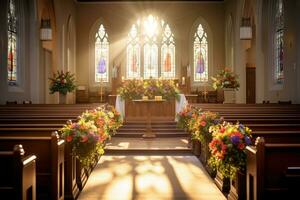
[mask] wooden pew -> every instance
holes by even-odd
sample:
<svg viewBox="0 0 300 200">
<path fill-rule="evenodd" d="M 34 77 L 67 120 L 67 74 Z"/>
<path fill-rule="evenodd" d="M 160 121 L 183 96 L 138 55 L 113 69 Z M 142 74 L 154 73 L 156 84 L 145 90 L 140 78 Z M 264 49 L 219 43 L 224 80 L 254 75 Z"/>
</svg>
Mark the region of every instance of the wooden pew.
<svg viewBox="0 0 300 200">
<path fill-rule="evenodd" d="M 37 137 L 33 136 L 31 137 L 14 137 L 0 136 L 0 151 L 1 151 L 13 148 L 14 145 L 21 143 L 26 150 L 26 154 L 33 154 L 37 155 L 36 169 L 37 181 L 37 199 L 51 199 L 60 200 L 64 198 L 64 169 L 64 140 L 60 140 L 57 132 L 54 132 L 51 137 Z"/>
<path fill-rule="evenodd" d="M 75 199 L 78 197 L 80 190 L 82 190 L 87 181 L 90 174 L 92 170 L 95 166 L 99 160 L 95 160 L 94 165 L 90 167 L 90 168 L 86 170 L 82 169 L 82 168 L 76 157 L 72 155 L 72 150 L 70 144 L 66 143 L 65 146 L 65 155 L 64 153 L 65 161 L 64 167 L 65 175 L 64 179 L 65 187 L 65 199 Z M 23 128 L 21 127 L 14 127 L 14 124 L 7 124 L 5 127 L 0 127 L 0 137 L 4 136 L 9 137 L 33 137 L 31 136 L 47 137 L 51 136 L 52 132 L 56 131 L 63 126 L 55 127 L 55 126 L 47 128 L 45 123 L 42 127 L 39 127 L 39 124 L 24 124 L 27 126 Z"/>
<path fill-rule="evenodd" d="M 0 195 L 1 199 L 24 200 L 36 200 L 36 156 L 34 155 L 24 156 L 25 152 L 22 145 L 15 145 L 12 151 L 0 151 L 0 159 L 1 163 L 0 168 Z"/>
<path fill-rule="evenodd" d="M 289 184 L 292 168 L 300 168 L 300 144 L 295 144 L 277 143 L 279 144 L 266 143 L 263 138 L 258 138 L 257 142 L 255 147 L 246 147 L 247 157 L 247 199 L 261 200 L 262 199 L 288 199 L 292 197 L 292 195 L 297 194 L 297 191 L 295 191 L 295 187 L 291 187 L 291 184 Z M 300 176 L 294 176 L 295 179 L 293 181 L 299 182 Z"/>
</svg>

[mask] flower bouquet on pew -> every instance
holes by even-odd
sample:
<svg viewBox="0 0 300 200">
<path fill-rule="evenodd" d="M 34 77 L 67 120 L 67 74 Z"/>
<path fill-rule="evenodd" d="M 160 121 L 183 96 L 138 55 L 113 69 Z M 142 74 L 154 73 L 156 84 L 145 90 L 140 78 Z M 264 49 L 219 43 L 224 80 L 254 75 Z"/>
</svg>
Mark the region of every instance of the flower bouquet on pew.
<svg viewBox="0 0 300 200">
<path fill-rule="evenodd" d="M 220 123 L 222 120 L 217 113 L 214 113 L 209 111 L 205 111 L 203 112 L 199 112 L 192 117 L 190 124 L 190 129 L 192 133 L 192 138 L 198 140 L 203 144 L 208 143 L 212 140 L 212 135 L 210 131 L 209 130 L 210 126 L 213 126 Z"/>
<path fill-rule="evenodd" d="M 183 110 L 176 114 L 176 117 L 178 121 L 177 122 L 177 126 L 180 128 L 186 130 L 184 131 L 188 131 L 189 129 L 189 123 L 192 117 L 193 113 L 195 110 L 196 109 L 192 107 L 192 106 L 188 104 L 188 105 L 185 106 Z"/>
<path fill-rule="evenodd" d="M 209 127 L 213 137 L 209 145 L 210 150 L 212 155 L 209 161 L 210 165 L 218 170 L 224 177 L 234 179 L 238 171 L 244 172 L 246 164 L 246 155 L 245 151 L 246 147 L 251 144 L 251 130 L 243 125 L 238 123 L 236 124 L 232 124 L 227 122 L 223 122 L 225 123 Z"/>
<path fill-rule="evenodd" d="M 122 126 L 123 122 L 123 121 L 120 114 L 114 107 L 115 106 L 108 105 L 110 104 L 106 104 L 102 106 L 97 108 L 97 110 L 102 110 L 107 113 L 108 118 L 107 123 L 108 123 L 108 127 L 110 134 L 111 135 L 115 134 L 117 130 L 118 129 Z"/>
<path fill-rule="evenodd" d="M 78 122 L 71 123 L 73 122 L 69 121 L 60 131 L 62 132 L 62 136 L 66 141 L 72 145 L 72 152 L 79 160 L 84 167 L 88 167 L 94 160 L 97 155 L 102 155 L 104 152 L 103 136 L 100 134 L 99 130 L 94 123 L 94 121 L 87 121 L 84 119 L 79 119 Z"/>
</svg>

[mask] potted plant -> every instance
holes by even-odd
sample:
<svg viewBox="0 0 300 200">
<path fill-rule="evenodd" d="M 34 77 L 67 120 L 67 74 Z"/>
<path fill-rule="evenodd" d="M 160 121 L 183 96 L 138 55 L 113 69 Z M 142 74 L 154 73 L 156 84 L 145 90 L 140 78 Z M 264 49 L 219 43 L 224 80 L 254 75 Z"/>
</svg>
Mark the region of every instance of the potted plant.
<svg viewBox="0 0 300 200">
<path fill-rule="evenodd" d="M 222 89 L 224 92 L 224 102 L 222 103 L 235 103 L 235 90 L 239 90 L 237 89 L 241 86 L 240 85 L 237 79 L 239 77 L 230 70 L 232 69 L 226 68 L 225 69 L 220 71 L 216 76 L 217 77 L 211 77 L 212 81 L 212 85 L 215 90 L 220 89 Z"/>
<path fill-rule="evenodd" d="M 251 144 L 251 130 L 247 127 L 246 127 L 239 123 L 235 124 L 227 123 L 229 122 L 223 122 L 225 123 L 209 127 L 213 137 L 211 142 L 210 142 L 209 146 L 211 153 L 211 157 L 208 164 L 217 169 L 219 173 L 224 179 L 230 180 L 235 180 L 237 173 L 244 173 L 246 164 L 246 151 L 245 153 L 246 146 Z M 216 180 L 220 183 L 220 176 L 217 175 Z"/>
<path fill-rule="evenodd" d="M 52 78 L 49 78 L 50 82 L 50 88 L 49 86 L 50 92 L 50 94 L 57 92 L 59 93 L 59 103 L 61 104 L 65 104 L 66 102 L 66 96 L 68 92 L 72 92 L 76 89 L 75 80 L 75 76 L 69 72 L 64 73 L 63 71 L 57 71 L 57 73 L 54 73 Z"/>
</svg>

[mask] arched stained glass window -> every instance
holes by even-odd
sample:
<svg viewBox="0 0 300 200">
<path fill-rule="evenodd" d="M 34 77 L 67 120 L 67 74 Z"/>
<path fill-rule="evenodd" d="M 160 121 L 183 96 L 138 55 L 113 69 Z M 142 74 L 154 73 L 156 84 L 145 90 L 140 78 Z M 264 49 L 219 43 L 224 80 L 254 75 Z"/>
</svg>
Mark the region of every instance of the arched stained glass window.
<svg viewBox="0 0 300 200">
<path fill-rule="evenodd" d="M 139 78 L 140 76 L 140 46 L 139 42 L 140 42 L 138 33 L 137 26 L 134 24 L 131 29 L 129 34 L 128 35 L 127 55 L 127 71 L 126 69 L 127 74 L 127 78 L 131 79 L 132 78 Z"/>
<path fill-rule="evenodd" d="M 161 76 L 165 78 L 175 78 L 175 47 L 174 36 L 168 24 L 167 24 L 164 26 L 162 38 L 161 57 Z M 163 22 L 162 22 L 163 24 L 165 23 Z"/>
<path fill-rule="evenodd" d="M 151 77 L 154 78 L 162 77 L 165 78 L 175 78 L 175 45 L 174 36 L 168 24 L 161 20 L 161 21 L 156 17 L 150 15 L 140 20 L 138 20 L 137 23 L 132 26 L 130 31 L 128 35 L 127 54 L 127 65 L 126 74 L 128 79 L 137 78 L 141 78 L 141 76 L 146 79 Z"/>
<path fill-rule="evenodd" d="M 8 80 L 8 84 L 11 85 L 16 85 L 17 79 L 18 81 L 17 72 L 18 68 L 17 57 L 17 43 L 18 37 L 16 10 L 15 0 L 9 0 L 8 9 L 8 47 L 7 66 Z"/>
<path fill-rule="evenodd" d="M 203 28 L 201 24 L 199 24 L 199 25 L 194 36 L 194 49 L 193 47 L 194 55 L 194 81 L 197 82 L 207 82 L 208 80 L 208 47 L 207 34 Z"/>
<path fill-rule="evenodd" d="M 275 21 L 275 25 L 276 29 L 275 28 L 274 45 L 274 50 L 275 62 L 274 64 L 275 68 L 274 72 L 275 76 L 275 81 L 280 84 L 283 83 L 284 79 L 284 63 L 283 65 L 284 57 L 284 52 L 283 48 L 284 42 L 283 36 L 284 34 L 284 11 L 283 4 L 282 0 L 277 0 L 277 3 L 276 8 L 277 8 Z"/>
<path fill-rule="evenodd" d="M 104 24 L 101 24 L 95 36 L 95 82 L 108 82 L 109 68 L 109 45 L 108 36 L 103 25 Z"/>
</svg>

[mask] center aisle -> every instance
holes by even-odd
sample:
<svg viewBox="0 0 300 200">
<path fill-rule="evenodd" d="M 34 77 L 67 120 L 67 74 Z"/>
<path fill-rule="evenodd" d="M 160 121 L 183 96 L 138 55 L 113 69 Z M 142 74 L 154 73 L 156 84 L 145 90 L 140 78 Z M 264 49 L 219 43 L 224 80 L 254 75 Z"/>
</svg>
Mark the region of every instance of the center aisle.
<svg viewBox="0 0 300 200">
<path fill-rule="evenodd" d="M 226 199 L 218 189 L 201 164 L 195 156 L 103 156 L 91 175 L 84 189 L 79 196 L 80 200 L 133 200 L 170 200 L 175 199 L 182 200 L 187 199 L 202 200 L 221 200 Z"/>
<path fill-rule="evenodd" d="M 175 133 L 178 135 L 167 136 L 163 133 L 154 139 L 142 139 L 136 134 L 130 134 L 139 132 L 134 126 L 129 127 L 125 125 L 125 129 L 131 129 L 124 135 L 119 132 L 107 145 L 105 155 L 102 157 L 90 176 L 85 186 L 78 199 L 81 200 L 171 200 L 175 199 L 180 200 L 190 199 L 197 200 L 222 200 L 226 199 L 217 187 L 200 162 L 192 153 L 188 145 L 187 136 L 182 133 Z"/>
</svg>

